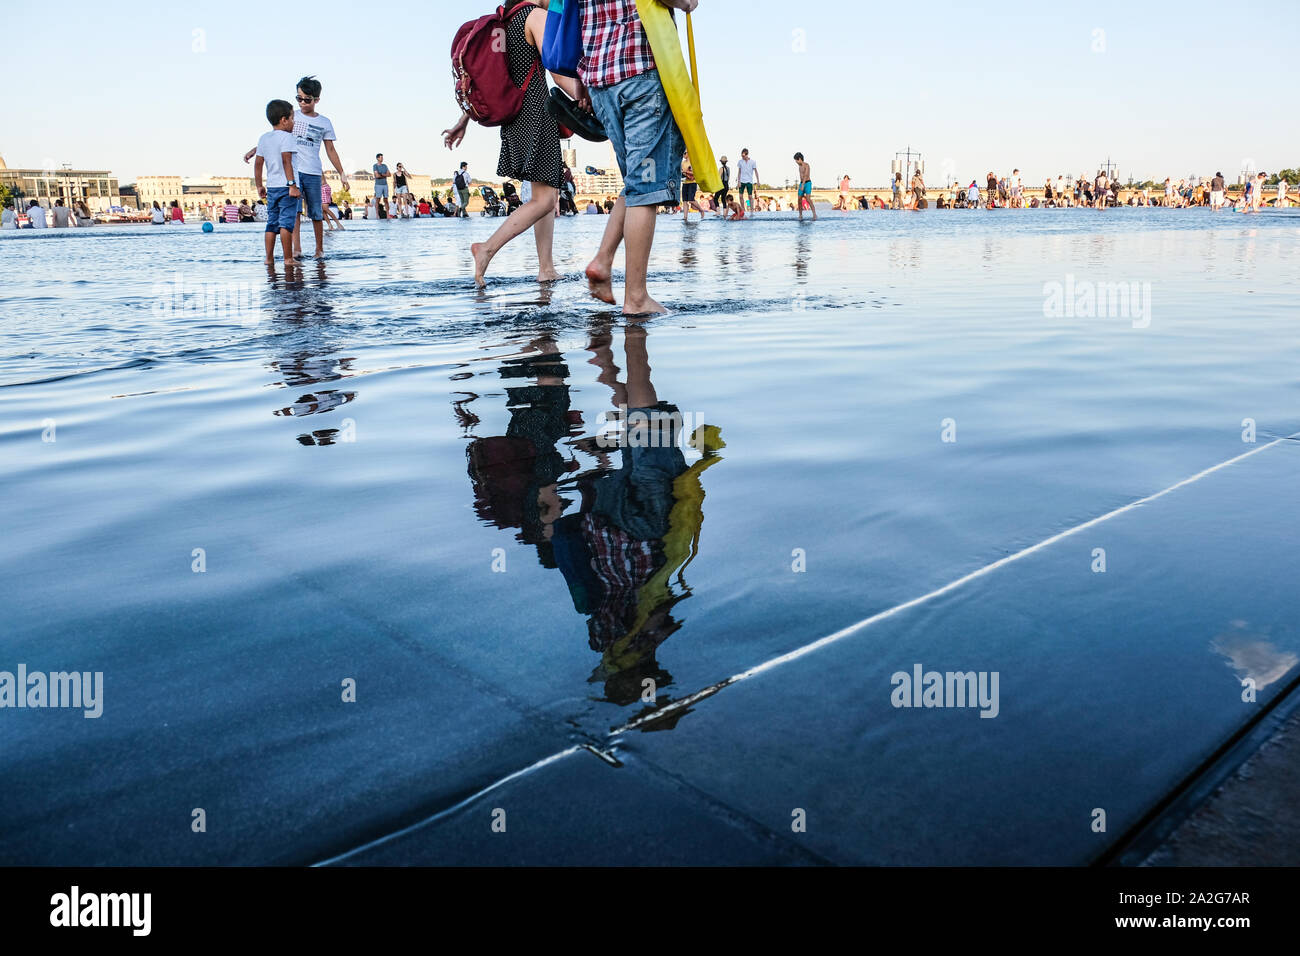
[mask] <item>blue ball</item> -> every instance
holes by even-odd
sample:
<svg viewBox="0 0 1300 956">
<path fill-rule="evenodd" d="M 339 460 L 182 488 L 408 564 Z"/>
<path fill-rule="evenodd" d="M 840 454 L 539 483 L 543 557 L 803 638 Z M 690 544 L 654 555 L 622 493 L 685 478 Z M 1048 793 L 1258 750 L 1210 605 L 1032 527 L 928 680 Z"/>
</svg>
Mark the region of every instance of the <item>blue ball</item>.
<svg viewBox="0 0 1300 956">
<path fill-rule="evenodd" d="M 204 222 L 202 226 L 202 231 L 205 233 L 209 233 L 214 231 L 213 223 L 209 222 Z"/>
</svg>

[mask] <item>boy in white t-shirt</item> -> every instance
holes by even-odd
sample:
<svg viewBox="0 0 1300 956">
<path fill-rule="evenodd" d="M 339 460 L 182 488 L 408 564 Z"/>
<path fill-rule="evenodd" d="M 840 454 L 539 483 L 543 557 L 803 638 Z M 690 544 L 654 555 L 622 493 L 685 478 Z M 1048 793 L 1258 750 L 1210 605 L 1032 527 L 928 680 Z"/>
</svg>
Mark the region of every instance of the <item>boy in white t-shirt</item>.
<svg viewBox="0 0 1300 956">
<path fill-rule="evenodd" d="M 297 143 L 293 134 L 294 114 L 292 105 L 283 100 L 273 100 L 267 105 L 266 116 L 273 129 L 260 138 L 256 147 L 255 179 L 259 195 L 268 202 L 268 216 L 265 237 L 266 264 L 274 264 L 275 233 L 279 233 L 286 266 L 299 264 L 293 253 L 294 230 L 297 224 L 301 193 L 297 184 L 293 165 L 297 149 Z M 267 172 L 266 184 L 262 185 L 264 167 Z"/>
<path fill-rule="evenodd" d="M 295 111 L 293 130 L 297 148 L 295 164 L 301 189 L 303 212 L 311 220 L 316 243 L 315 258 L 323 258 L 324 205 L 322 193 L 323 173 L 320 150 L 323 145 L 333 167 L 340 177 L 343 190 L 350 186 L 335 146 L 336 136 L 332 121 L 315 110 L 321 98 L 322 83 L 313 76 L 306 76 L 298 81 L 295 97 L 301 108 Z M 294 234 L 294 254 L 301 257 L 301 234 L 299 229 Z M 246 162 L 254 152 L 250 151 L 245 157 Z"/>
</svg>

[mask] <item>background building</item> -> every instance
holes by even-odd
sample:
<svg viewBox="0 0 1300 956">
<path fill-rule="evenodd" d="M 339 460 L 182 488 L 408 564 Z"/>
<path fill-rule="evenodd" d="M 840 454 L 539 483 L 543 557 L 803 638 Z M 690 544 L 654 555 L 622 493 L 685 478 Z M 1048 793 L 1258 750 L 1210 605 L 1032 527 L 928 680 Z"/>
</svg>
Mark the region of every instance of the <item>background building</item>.
<svg viewBox="0 0 1300 956">
<path fill-rule="evenodd" d="M 596 164 L 580 165 L 577 149 L 566 149 L 562 151 L 563 160 L 570 168 L 573 175 L 576 193 L 581 196 L 615 196 L 623 190 L 624 180 L 620 173 L 612 146 L 606 144 L 607 155 L 603 161 L 597 160 Z"/>
<path fill-rule="evenodd" d="M 259 198 L 257 190 L 252 176 L 227 177 L 219 176 L 210 176 L 203 182 L 218 186 L 221 190 L 222 197 L 232 199 L 236 204 L 245 200 L 251 204 Z"/>
<path fill-rule="evenodd" d="M 34 198 L 43 206 L 50 207 L 61 197 L 69 207 L 75 201 L 85 201 L 92 212 L 106 211 L 111 205 L 118 205 L 118 181 L 109 171 L 75 169 L 67 165 L 51 169 L 9 168 L 0 156 L 0 180 L 24 207 Z"/>
<path fill-rule="evenodd" d="M 154 201 L 164 208 L 169 206 L 173 200 L 184 202 L 182 180 L 180 176 L 149 175 L 138 177 L 132 185 L 140 208 L 145 209 L 151 208 Z"/>
</svg>

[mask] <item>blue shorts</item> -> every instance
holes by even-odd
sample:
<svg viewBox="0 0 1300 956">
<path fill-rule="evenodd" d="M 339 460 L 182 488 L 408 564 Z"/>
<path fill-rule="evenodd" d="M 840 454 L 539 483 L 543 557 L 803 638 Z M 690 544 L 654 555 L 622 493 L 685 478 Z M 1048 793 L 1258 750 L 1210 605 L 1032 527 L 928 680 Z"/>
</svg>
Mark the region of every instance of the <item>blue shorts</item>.
<svg viewBox="0 0 1300 956">
<path fill-rule="evenodd" d="M 303 203 L 308 218 L 314 221 L 323 221 L 322 194 L 322 176 L 318 174 L 299 173 L 297 177 Z"/>
<path fill-rule="evenodd" d="M 272 187 L 267 189 L 267 223 L 265 231 L 269 233 L 275 233 L 283 229 L 292 231 L 296 226 L 300 204 L 300 197 L 290 197 L 288 185 L 281 187 Z"/>
<path fill-rule="evenodd" d="M 388 191 L 388 184 L 386 180 L 376 180 L 374 185 L 375 191 L 375 198 L 387 198 L 389 194 Z"/>
<path fill-rule="evenodd" d="M 657 70 L 652 70 L 624 80 L 610 87 L 589 90 L 595 112 L 611 142 L 624 180 L 623 196 L 627 206 L 647 206 L 678 201 L 680 170 L 685 144 L 673 116 Z"/>
<path fill-rule="evenodd" d="M 799 184 L 798 193 L 799 196 L 806 196 L 811 197 L 812 193 L 812 185 L 811 181 L 806 181 Z"/>
</svg>

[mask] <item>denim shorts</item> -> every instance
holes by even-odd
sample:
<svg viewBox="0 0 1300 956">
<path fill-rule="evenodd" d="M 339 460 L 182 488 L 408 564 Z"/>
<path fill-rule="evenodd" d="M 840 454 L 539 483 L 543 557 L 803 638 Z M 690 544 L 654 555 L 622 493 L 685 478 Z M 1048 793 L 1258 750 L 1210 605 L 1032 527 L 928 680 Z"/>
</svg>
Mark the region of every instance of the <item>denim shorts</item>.
<svg viewBox="0 0 1300 956">
<path fill-rule="evenodd" d="M 323 220 L 322 197 L 322 176 L 318 174 L 299 173 L 297 177 L 302 199 L 308 218 L 314 221 L 319 221 Z"/>
<path fill-rule="evenodd" d="M 388 184 L 386 180 L 376 180 L 374 184 L 375 194 L 375 198 L 388 197 Z"/>
<path fill-rule="evenodd" d="M 296 227 L 301 197 L 290 197 L 288 185 L 282 187 L 271 187 L 267 189 L 267 223 L 265 231 L 271 233 L 275 233 L 283 229 L 291 231 Z"/>
<path fill-rule="evenodd" d="M 625 185 L 621 193 L 627 206 L 644 206 L 678 201 L 681 160 L 685 151 L 684 141 L 674 119 L 657 70 L 652 70 L 624 80 L 610 87 L 589 90 L 594 110 L 613 146 Z"/>
</svg>

